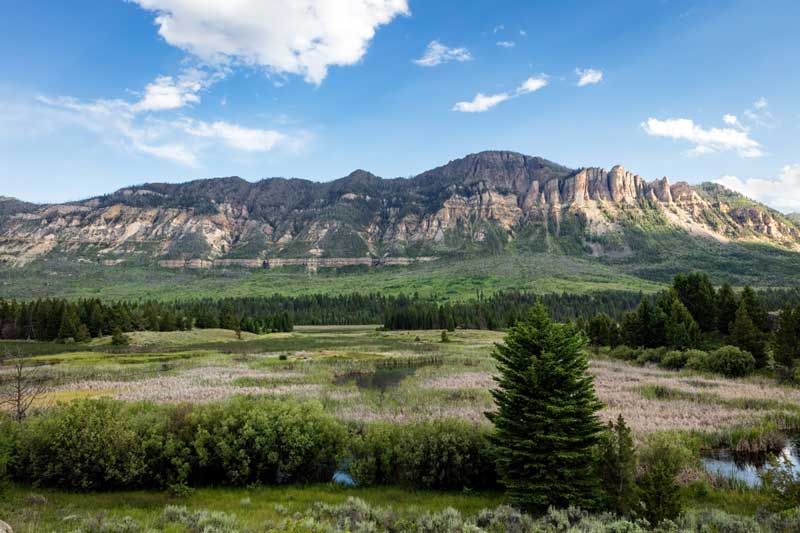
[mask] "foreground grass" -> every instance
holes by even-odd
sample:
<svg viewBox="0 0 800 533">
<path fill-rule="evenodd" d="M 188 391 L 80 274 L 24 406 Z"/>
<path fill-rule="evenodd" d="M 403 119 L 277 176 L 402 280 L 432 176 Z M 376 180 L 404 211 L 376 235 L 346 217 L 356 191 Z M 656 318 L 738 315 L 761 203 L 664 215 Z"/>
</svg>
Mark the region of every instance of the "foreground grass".
<svg viewBox="0 0 800 533">
<path fill-rule="evenodd" d="M 496 507 L 505 501 L 502 493 L 492 492 L 470 493 L 457 493 L 408 490 L 396 487 L 346 488 L 326 484 L 305 486 L 263 487 L 247 489 L 219 488 L 199 489 L 184 497 L 175 497 L 166 492 L 152 491 L 135 491 L 92 493 L 72 493 L 14 485 L 0 496 L 0 518 L 9 523 L 17 533 L 69 530 L 69 523 L 79 519 L 104 514 L 119 518 L 130 516 L 145 526 L 155 526 L 164 507 L 171 504 L 184 505 L 191 509 L 205 509 L 235 514 L 245 526 L 256 528 L 269 521 L 278 521 L 287 514 L 275 506 L 282 506 L 290 513 L 306 511 L 314 502 L 342 503 L 349 497 L 358 497 L 373 505 L 391 506 L 399 512 L 415 514 L 428 511 L 435 512 L 451 506 L 466 515 L 475 515 L 480 509 Z"/>
</svg>

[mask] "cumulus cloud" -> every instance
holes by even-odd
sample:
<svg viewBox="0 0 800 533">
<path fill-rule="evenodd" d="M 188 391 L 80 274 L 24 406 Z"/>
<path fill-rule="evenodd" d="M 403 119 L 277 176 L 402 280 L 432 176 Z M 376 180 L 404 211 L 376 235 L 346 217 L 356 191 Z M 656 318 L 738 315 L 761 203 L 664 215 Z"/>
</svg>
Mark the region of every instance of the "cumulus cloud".
<svg viewBox="0 0 800 533">
<path fill-rule="evenodd" d="M 603 72 L 600 70 L 589 68 L 586 69 L 576 68 L 575 73 L 579 76 L 579 80 L 577 84 L 578 87 L 582 87 L 588 85 L 596 84 L 602 81 L 603 77 Z"/>
<path fill-rule="evenodd" d="M 197 68 L 188 68 L 175 78 L 171 76 L 160 76 L 154 81 L 147 85 L 141 99 L 132 107 L 136 111 L 162 111 L 180 108 L 190 104 L 199 103 L 201 98 L 199 93 L 225 77 L 225 70 L 216 70 L 212 72 Z"/>
<path fill-rule="evenodd" d="M 774 179 L 763 179 L 759 178 L 741 179 L 735 176 L 723 176 L 714 182 L 739 192 L 750 198 L 758 201 L 785 212 L 800 212 L 800 164 L 784 166 L 778 178 Z"/>
<path fill-rule="evenodd" d="M 546 75 L 528 78 L 516 89 L 512 92 L 504 92 L 491 95 L 487 95 L 479 93 L 470 101 L 457 102 L 452 109 L 453 111 L 474 113 L 487 111 L 503 102 L 519 96 L 537 91 L 548 85 L 548 80 Z"/>
<path fill-rule="evenodd" d="M 515 47 L 515 42 L 513 41 L 498 41 L 496 44 L 497 46 L 507 48 L 511 48 Z"/>
<path fill-rule="evenodd" d="M 690 119 L 681 118 L 661 120 L 654 118 L 650 118 L 640 125 L 649 136 L 672 138 L 670 139 L 687 141 L 696 145 L 689 151 L 689 155 L 699 155 L 733 150 L 737 152 L 740 157 L 749 158 L 759 157 L 763 155 L 761 144 L 752 138 L 747 130 L 738 127 L 734 128 L 705 128 Z"/>
<path fill-rule="evenodd" d="M 454 48 L 449 47 L 436 40 L 430 42 L 423 56 L 413 61 L 417 65 L 425 67 L 432 67 L 453 61 L 460 62 L 468 61 L 473 59 L 468 49 L 462 47 Z"/>
<path fill-rule="evenodd" d="M 410 14 L 407 0 L 244 0 L 229 1 L 208 0 L 129 0 L 156 14 L 155 21 L 159 28 L 159 34 L 170 44 L 184 50 L 210 64 L 240 64 L 264 68 L 276 74 L 297 74 L 313 85 L 323 82 L 330 66 L 353 65 L 362 59 L 378 28 L 390 22 L 397 16 Z"/>
</svg>

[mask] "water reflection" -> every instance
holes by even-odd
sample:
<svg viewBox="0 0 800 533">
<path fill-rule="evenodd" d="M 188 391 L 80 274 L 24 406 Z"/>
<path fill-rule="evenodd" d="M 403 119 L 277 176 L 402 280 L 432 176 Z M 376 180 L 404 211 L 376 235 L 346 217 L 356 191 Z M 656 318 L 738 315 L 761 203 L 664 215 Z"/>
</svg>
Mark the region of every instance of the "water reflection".
<svg viewBox="0 0 800 533">
<path fill-rule="evenodd" d="M 367 373 L 351 374 L 340 376 L 335 379 L 335 383 L 340 385 L 347 384 L 354 382 L 358 388 L 375 390 L 385 393 L 388 389 L 396 387 L 405 379 L 413 375 L 417 371 L 415 366 L 404 367 L 379 368 L 372 372 Z"/>
<path fill-rule="evenodd" d="M 759 474 L 769 467 L 767 462 L 768 454 L 761 454 L 744 456 L 735 454 L 731 451 L 723 450 L 709 457 L 703 458 L 702 462 L 706 470 L 711 473 L 729 479 L 741 481 L 751 487 L 757 487 L 760 483 Z M 792 466 L 792 470 L 796 473 L 800 473 L 800 439 L 796 438 L 786 443 L 785 447 L 776 455 L 788 459 Z"/>
</svg>

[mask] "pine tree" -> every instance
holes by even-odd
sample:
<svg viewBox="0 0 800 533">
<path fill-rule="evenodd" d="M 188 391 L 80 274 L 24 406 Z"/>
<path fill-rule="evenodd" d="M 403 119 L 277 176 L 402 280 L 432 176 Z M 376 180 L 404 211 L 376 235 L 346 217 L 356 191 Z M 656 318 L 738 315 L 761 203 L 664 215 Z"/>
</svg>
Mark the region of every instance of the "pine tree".
<svg viewBox="0 0 800 533">
<path fill-rule="evenodd" d="M 717 330 L 724 334 L 729 334 L 731 325 L 735 319 L 736 313 L 738 309 L 738 304 L 736 296 L 730 284 L 726 283 L 720 287 L 717 297 L 718 312 L 717 319 Z"/>
<path fill-rule="evenodd" d="M 787 306 L 781 313 L 778 330 L 776 331 L 773 344 L 775 361 L 778 366 L 778 371 L 780 379 L 792 379 L 794 374 L 794 370 L 800 358 L 800 306 L 794 308 Z"/>
<path fill-rule="evenodd" d="M 682 274 L 675 277 L 673 283 L 673 287 L 682 304 L 686 307 L 703 332 L 711 332 L 717 328 L 717 304 L 716 293 L 706 273 L 693 273 L 688 275 Z"/>
<path fill-rule="evenodd" d="M 764 336 L 754 323 L 749 314 L 746 302 L 743 299 L 737 311 L 735 319 L 731 327 L 730 340 L 731 344 L 746 351 L 751 353 L 754 357 L 758 368 L 763 368 L 766 364 L 765 341 Z"/>
<path fill-rule="evenodd" d="M 683 304 L 674 290 L 669 290 L 661 298 L 657 306 L 664 314 L 663 338 L 666 346 L 677 349 L 683 349 L 694 348 L 699 344 L 701 333 L 699 326 L 689 311 Z"/>
<path fill-rule="evenodd" d="M 606 496 L 607 507 L 619 515 L 630 515 L 638 503 L 636 482 L 637 460 L 631 431 L 620 414 L 617 419 L 616 424 L 609 421 L 601 452 L 601 470 L 602 486 Z"/>
<path fill-rule="evenodd" d="M 769 327 L 769 320 L 768 313 L 763 303 L 750 286 L 746 286 L 743 290 L 740 299 L 740 305 L 744 305 L 751 320 L 758 330 L 762 332 L 768 331 Z"/>
<path fill-rule="evenodd" d="M 585 338 L 569 326 L 552 322 L 544 306 L 537 303 L 527 319 L 510 328 L 504 344 L 498 345 L 493 355 L 497 361 L 500 374 L 496 379 L 498 386 L 492 393 L 497 407 L 496 412 L 486 414 L 496 427 L 492 439 L 495 446 L 498 474 L 512 502 L 528 511 L 545 511 L 549 506 L 564 507 L 574 505 L 586 508 L 596 505 L 599 494 L 599 481 L 594 471 L 593 448 L 600 442 L 602 426 L 596 414 L 602 406 L 595 394 L 592 378 L 586 374 L 588 362 L 584 352 Z"/>
</svg>

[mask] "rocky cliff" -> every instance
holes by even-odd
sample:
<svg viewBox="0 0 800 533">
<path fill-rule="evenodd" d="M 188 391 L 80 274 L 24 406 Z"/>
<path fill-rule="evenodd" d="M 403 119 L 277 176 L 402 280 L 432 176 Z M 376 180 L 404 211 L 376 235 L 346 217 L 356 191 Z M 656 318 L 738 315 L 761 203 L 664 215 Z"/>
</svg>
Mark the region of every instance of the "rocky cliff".
<svg viewBox="0 0 800 533">
<path fill-rule="evenodd" d="M 297 259 L 306 264 L 313 258 L 364 264 L 363 258 L 429 258 L 452 253 L 498 251 L 514 246 L 547 251 L 599 255 L 636 253 L 635 245 L 626 237 L 631 230 L 646 231 L 657 226 L 720 242 L 751 241 L 800 251 L 800 228 L 789 218 L 716 185 L 671 184 L 666 177 L 650 182 L 618 165 L 608 171 L 598 168 L 571 169 L 537 157 L 510 152 L 491 151 L 468 156 L 411 178 L 383 179 L 361 169 L 335 181 L 320 183 L 297 179 L 272 178 L 253 183 L 235 177 L 201 180 L 180 184 L 153 183 L 122 189 L 112 194 L 69 204 L 35 205 L 4 198 L 0 199 L 0 260 L 16 266 L 53 254 L 67 254 L 81 260 L 115 264 L 126 261 L 158 261 L 165 266 L 181 266 L 192 260 L 201 265 L 219 264 L 264 265 L 264 260 Z"/>
</svg>

